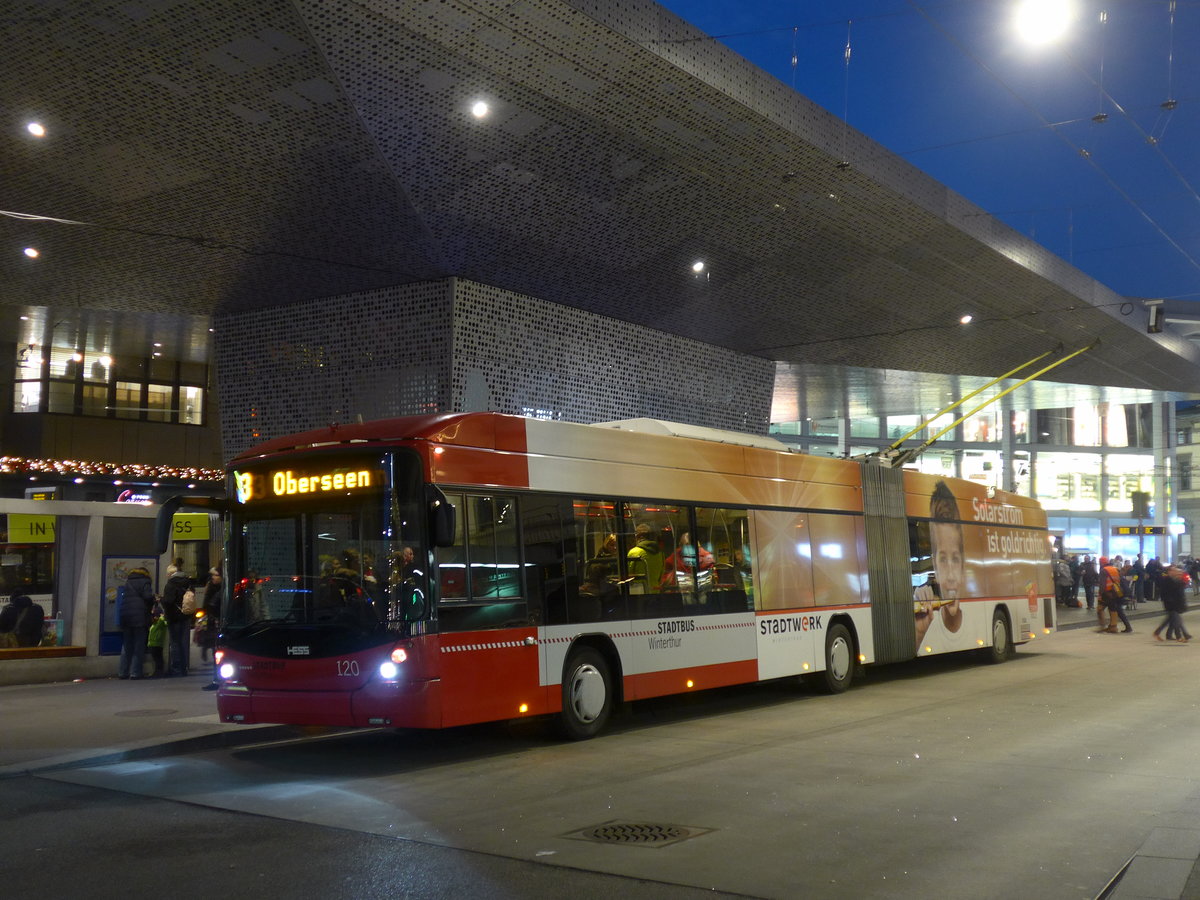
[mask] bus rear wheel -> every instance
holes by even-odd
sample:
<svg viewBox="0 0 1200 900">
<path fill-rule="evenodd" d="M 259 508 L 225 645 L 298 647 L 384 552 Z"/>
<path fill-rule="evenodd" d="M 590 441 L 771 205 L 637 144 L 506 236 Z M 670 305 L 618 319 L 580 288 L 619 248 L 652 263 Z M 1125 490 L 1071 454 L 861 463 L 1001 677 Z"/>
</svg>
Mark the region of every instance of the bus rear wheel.
<svg viewBox="0 0 1200 900">
<path fill-rule="evenodd" d="M 1005 661 L 1012 655 L 1012 643 L 1009 625 L 1007 617 L 1001 610 L 996 610 L 993 615 L 992 626 L 992 644 L 985 652 L 989 661 L 993 663 L 1000 663 Z"/>
<path fill-rule="evenodd" d="M 821 685 L 827 693 L 834 694 L 845 692 L 850 686 L 853 678 L 855 662 L 855 653 L 853 639 L 849 630 L 843 624 L 833 624 L 827 633 L 825 651 L 825 669 L 821 676 Z"/>
<path fill-rule="evenodd" d="M 564 736 L 573 740 L 583 740 L 595 736 L 605 725 L 611 713 L 613 705 L 613 689 L 608 665 L 601 653 L 590 647 L 581 647 L 571 653 L 564 668 L 564 675 L 562 683 L 562 710 L 559 723 Z"/>
</svg>

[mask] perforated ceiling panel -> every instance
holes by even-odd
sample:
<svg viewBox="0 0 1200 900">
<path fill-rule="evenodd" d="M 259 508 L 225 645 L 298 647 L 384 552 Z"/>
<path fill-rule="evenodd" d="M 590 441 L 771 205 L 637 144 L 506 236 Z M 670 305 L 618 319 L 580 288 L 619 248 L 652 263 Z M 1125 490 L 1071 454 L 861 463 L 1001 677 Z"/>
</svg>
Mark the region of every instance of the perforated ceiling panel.
<svg viewBox="0 0 1200 900">
<path fill-rule="evenodd" d="M 1101 345 L 1053 374 L 1057 381 L 1192 390 L 1200 354 L 1179 336 L 1147 336 L 1142 304 L 1117 297 L 835 119 L 647 0 L 405 0 L 345 0 L 58 3 L 8 3 L 0 102 L 12 126 L 0 140 L 6 161 L 2 208 L 92 224 L 70 225 L 0 220 L 0 232 L 12 245 L 39 244 L 41 260 L 0 255 L 0 303 L 189 314 L 262 308 L 454 275 L 771 359 L 992 376 L 1054 346 Z M 38 142 L 15 130 L 27 116 L 44 120 L 50 136 Z M 468 108 L 479 97 L 491 103 L 491 115 L 477 121 Z M 968 330 L 954 324 L 968 311 L 977 318 Z"/>
</svg>

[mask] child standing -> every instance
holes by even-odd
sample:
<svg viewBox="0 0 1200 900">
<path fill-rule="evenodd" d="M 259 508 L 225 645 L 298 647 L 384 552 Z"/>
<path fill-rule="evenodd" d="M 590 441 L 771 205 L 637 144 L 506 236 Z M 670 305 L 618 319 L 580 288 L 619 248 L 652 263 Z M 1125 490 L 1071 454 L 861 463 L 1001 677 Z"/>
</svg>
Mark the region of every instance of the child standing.
<svg viewBox="0 0 1200 900">
<path fill-rule="evenodd" d="M 164 650 L 167 634 L 167 623 L 160 609 L 156 604 L 148 634 L 147 646 L 154 664 L 154 670 L 150 677 L 155 678 L 162 678 L 164 671 Z"/>
</svg>

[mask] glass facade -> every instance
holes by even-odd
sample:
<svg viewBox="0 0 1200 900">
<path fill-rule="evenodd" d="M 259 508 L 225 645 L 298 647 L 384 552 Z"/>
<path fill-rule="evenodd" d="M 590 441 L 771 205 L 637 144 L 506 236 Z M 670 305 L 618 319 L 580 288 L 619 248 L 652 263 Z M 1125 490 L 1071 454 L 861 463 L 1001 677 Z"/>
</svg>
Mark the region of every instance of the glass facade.
<svg viewBox="0 0 1200 900">
<path fill-rule="evenodd" d="M 206 365 L 167 360 L 157 357 L 116 360 L 98 351 L 83 352 L 71 347 L 51 347 L 47 357 L 33 345 L 19 345 L 14 370 L 13 412 L 92 416 L 193 425 L 204 425 L 204 402 L 208 374 Z"/>
<path fill-rule="evenodd" d="M 1163 402 L 1156 427 L 1155 404 L 1101 403 L 1035 410 L 983 409 L 905 465 L 926 473 L 959 477 L 1036 498 L 1049 513 L 1052 530 L 1062 533 L 1064 546 L 1091 553 L 1138 553 L 1138 538 L 1113 535 L 1113 527 L 1133 524 L 1133 493 L 1146 492 L 1163 507 L 1161 516 L 1155 508 L 1142 524 L 1172 523 L 1171 534 L 1178 532 L 1178 524 L 1166 507 L 1172 503 L 1170 440 L 1174 436 L 1169 403 Z M 825 418 L 819 429 L 781 423 L 772 426 L 773 433 L 804 451 L 818 455 L 837 455 L 838 420 Z M 923 417 L 915 415 L 888 415 L 876 451 L 916 429 Z M 959 413 L 943 415 L 905 441 L 904 448 L 917 446 L 950 424 Z M 867 455 L 869 440 L 862 436 L 869 430 L 866 417 L 849 421 L 856 440 L 850 456 Z M 1182 454 L 1175 469 L 1176 485 L 1191 487 L 1191 455 Z M 1153 535 L 1141 541 L 1142 553 L 1162 555 Z M 1157 465 L 1154 449 L 1166 455 Z M 1163 432 L 1156 445 L 1155 427 Z"/>
</svg>

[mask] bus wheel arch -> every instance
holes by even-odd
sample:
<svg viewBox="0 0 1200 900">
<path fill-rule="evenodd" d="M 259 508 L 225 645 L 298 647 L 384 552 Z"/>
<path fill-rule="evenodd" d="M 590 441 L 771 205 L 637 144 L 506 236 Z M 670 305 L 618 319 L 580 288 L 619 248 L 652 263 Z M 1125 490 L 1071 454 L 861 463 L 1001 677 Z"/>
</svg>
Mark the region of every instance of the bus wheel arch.
<svg viewBox="0 0 1200 900">
<path fill-rule="evenodd" d="M 1001 604 L 993 610 L 991 628 L 991 645 L 983 650 L 988 660 L 993 663 L 1002 663 L 1013 656 L 1014 648 L 1011 621 L 1007 607 Z"/>
<path fill-rule="evenodd" d="M 561 682 L 562 706 L 558 721 L 558 730 L 566 737 L 573 740 L 585 740 L 594 736 L 602 730 L 621 697 L 621 677 L 619 659 L 615 649 L 607 637 L 588 637 L 576 641 L 565 655 Z"/>
<path fill-rule="evenodd" d="M 825 669 L 814 677 L 814 682 L 827 693 L 836 694 L 845 692 L 851 685 L 858 663 L 857 639 L 852 620 L 844 615 L 832 618 L 826 631 L 824 657 Z"/>
</svg>

